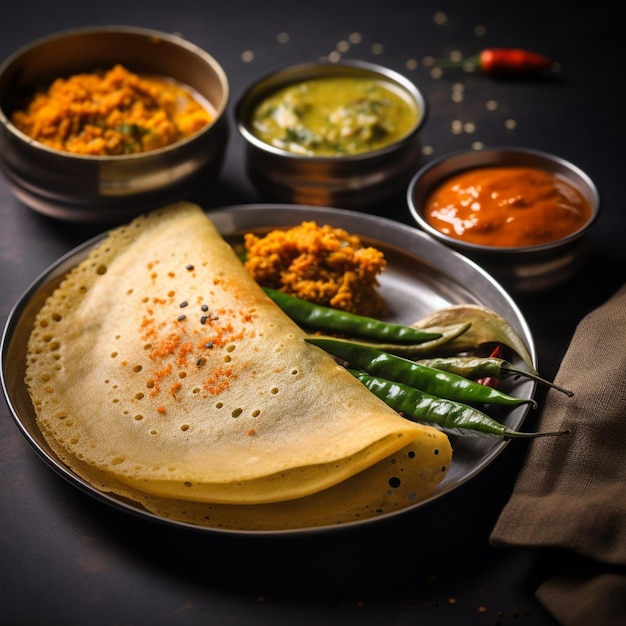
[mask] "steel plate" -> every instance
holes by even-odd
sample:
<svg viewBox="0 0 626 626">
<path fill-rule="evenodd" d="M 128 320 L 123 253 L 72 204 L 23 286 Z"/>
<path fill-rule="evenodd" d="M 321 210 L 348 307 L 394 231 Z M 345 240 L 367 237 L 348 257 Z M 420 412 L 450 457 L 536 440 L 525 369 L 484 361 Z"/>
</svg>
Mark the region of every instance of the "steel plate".
<svg viewBox="0 0 626 626">
<path fill-rule="evenodd" d="M 390 320 L 402 323 L 411 323 L 431 312 L 454 304 L 471 303 L 484 305 L 502 315 L 524 340 L 532 360 L 536 361 L 535 347 L 527 324 L 512 298 L 492 277 L 470 260 L 435 241 L 415 228 L 380 217 L 346 210 L 281 204 L 256 204 L 227 207 L 207 213 L 226 239 L 246 232 L 293 226 L 307 220 L 343 228 L 384 251 L 388 265 L 380 281 L 380 291 L 390 306 Z M 136 503 L 99 491 L 69 470 L 50 449 L 36 423 L 36 416 L 25 384 L 26 348 L 36 313 L 70 268 L 81 262 L 105 234 L 88 241 L 62 257 L 39 276 L 18 301 L 8 318 L 2 338 L 2 384 L 11 412 L 18 427 L 42 459 L 54 470 L 74 485 L 100 500 L 127 512 L 161 522 L 208 532 L 246 534 L 282 534 L 330 530 L 336 526 L 274 531 L 241 531 L 236 529 L 203 527 L 158 517 Z M 442 496 L 474 477 L 494 460 L 506 447 L 506 441 L 489 438 L 453 438 L 454 457 L 450 470 L 430 500 L 408 504 L 405 510 L 343 525 L 341 527 L 374 523 L 382 518 L 417 509 L 429 501 Z M 504 381 L 503 390 L 523 398 L 533 398 L 536 385 L 532 380 Z M 529 409 L 525 404 L 498 417 L 509 427 L 519 429 Z M 518 366 L 524 366 L 511 355 L 511 361 Z"/>
</svg>

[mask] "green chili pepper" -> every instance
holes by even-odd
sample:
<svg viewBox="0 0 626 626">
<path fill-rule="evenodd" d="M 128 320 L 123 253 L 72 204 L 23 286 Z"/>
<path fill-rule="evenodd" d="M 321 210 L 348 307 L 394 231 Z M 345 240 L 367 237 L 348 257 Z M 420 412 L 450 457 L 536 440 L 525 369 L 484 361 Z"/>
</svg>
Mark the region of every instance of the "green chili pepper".
<svg viewBox="0 0 626 626">
<path fill-rule="evenodd" d="M 404 325 L 388 323 L 379 320 L 324 306 L 269 288 L 263 288 L 266 293 L 292 320 L 305 329 L 317 329 L 348 336 L 360 337 L 404 343 L 420 343 L 437 339 L 443 336 L 438 332 L 434 333 Z"/>
<path fill-rule="evenodd" d="M 456 374 L 465 378 L 474 380 L 486 377 L 492 377 L 501 380 L 511 377 L 524 377 L 549 386 L 572 397 L 574 393 L 559 386 L 532 373 L 515 367 L 509 362 L 503 359 L 494 357 L 456 356 L 452 357 L 445 357 L 422 359 L 418 361 L 421 365 Z"/>
<path fill-rule="evenodd" d="M 471 330 L 445 345 L 447 355 L 456 354 L 473 350 L 485 344 L 497 343 L 506 346 L 515 352 L 524 362 L 529 369 L 536 373 L 532 360 L 522 339 L 509 322 L 496 312 L 484 306 L 471 304 L 458 304 L 439 310 L 415 322 L 412 326 L 423 329 L 427 328 L 432 331 L 436 330 L 438 326 L 464 322 L 471 322 Z"/>
<path fill-rule="evenodd" d="M 536 402 L 532 399 L 517 398 L 496 389 L 489 387 L 455 374 L 435 369 L 407 359 L 390 354 L 381 350 L 330 338 L 309 337 L 306 341 L 347 362 L 347 368 L 362 370 L 373 376 L 379 376 L 392 381 L 405 384 L 435 396 L 471 405 L 494 404 L 505 406 L 517 406 L 530 403 L 536 408 Z"/>
<path fill-rule="evenodd" d="M 445 328 L 441 328 L 441 336 L 436 339 L 426 341 L 419 343 L 387 343 L 383 341 L 373 339 L 367 340 L 356 337 L 347 338 L 331 336 L 325 336 L 315 332 L 309 337 L 333 339 L 340 342 L 345 342 L 366 347 L 379 349 L 388 353 L 402 356 L 413 359 L 439 353 L 446 344 L 464 333 L 470 328 L 470 323 L 452 325 Z"/>
<path fill-rule="evenodd" d="M 520 432 L 503 425 L 476 408 L 446 399 L 439 398 L 404 384 L 373 376 L 354 370 L 348 370 L 365 385 L 367 389 L 404 417 L 412 421 L 434 426 L 447 433 L 470 437 L 492 437 L 504 439 L 515 438 L 529 438 L 565 434 L 570 431 L 548 432 Z"/>
</svg>

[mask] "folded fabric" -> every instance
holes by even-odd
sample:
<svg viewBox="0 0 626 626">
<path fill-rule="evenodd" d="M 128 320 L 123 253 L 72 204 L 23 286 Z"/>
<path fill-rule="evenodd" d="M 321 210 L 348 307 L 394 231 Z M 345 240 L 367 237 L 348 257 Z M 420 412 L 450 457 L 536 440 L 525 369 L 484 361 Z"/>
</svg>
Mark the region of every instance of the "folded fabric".
<svg viewBox="0 0 626 626">
<path fill-rule="evenodd" d="M 560 623 L 569 626 L 609 626 L 626 624 L 626 284 L 615 295 L 580 321 L 554 382 L 575 393 L 571 398 L 555 390 L 548 393 L 540 418 L 540 429 L 548 431 L 570 430 L 569 435 L 532 440 L 512 494 L 503 510 L 491 535 L 492 546 L 550 549 L 554 570 L 536 592 L 537 598 Z"/>
</svg>

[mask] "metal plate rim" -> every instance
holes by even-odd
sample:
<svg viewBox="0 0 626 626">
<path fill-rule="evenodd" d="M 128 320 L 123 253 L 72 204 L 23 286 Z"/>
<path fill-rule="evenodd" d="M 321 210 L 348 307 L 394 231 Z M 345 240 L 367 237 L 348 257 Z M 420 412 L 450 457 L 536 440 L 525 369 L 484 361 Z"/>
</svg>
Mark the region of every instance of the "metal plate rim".
<svg viewBox="0 0 626 626">
<path fill-rule="evenodd" d="M 294 226 L 305 220 L 328 223 L 360 235 L 374 231 L 376 239 L 401 248 L 417 262 L 427 263 L 441 270 L 440 263 L 449 271 L 458 271 L 458 284 L 473 279 L 478 289 L 477 301 L 505 315 L 526 343 L 531 358 L 536 366 L 536 352 L 531 332 L 521 312 L 512 298 L 491 276 L 471 260 L 439 243 L 418 229 L 383 217 L 337 208 L 286 204 L 249 204 L 223 207 L 206 212 L 222 235 L 249 229 Z M 15 382 L 9 375 L 9 362 L 15 350 L 12 346 L 15 332 L 33 300 L 46 285 L 59 278 L 86 256 L 95 245 L 106 237 L 107 231 L 88 240 L 63 255 L 40 274 L 23 293 L 9 314 L 0 343 L 0 375 L 3 391 L 11 414 L 18 428 L 45 463 L 64 479 L 96 499 L 128 513 L 168 525 L 209 533 L 259 536 L 288 535 L 343 530 L 374 523 L 413 511 L 437 499 L 468 481 L 487 467 L 508 445 L 508 441 L 498 441 L 489 446 L 473 469 L 452 483 L 443 481 L 434 495 L 424 501 L 379 517 L 342 524 L 283 530 L 241 530 L 200 526 L 190 523 L 162 518 L 144 509 L 139 504 L 98 490 L 68 469 L 32 431 L 38 427 L 25 419 L 16 403 Z M 515 409 L 516 414 L 508 425 L 516 428 L 521 425 L 528 411 L 528 406 Z M 525 384 L 525 396 L 532 397 L 536 385 L 530 381 Z M 421 258 L 413 249 L 419 247 Z"/>
</svg>

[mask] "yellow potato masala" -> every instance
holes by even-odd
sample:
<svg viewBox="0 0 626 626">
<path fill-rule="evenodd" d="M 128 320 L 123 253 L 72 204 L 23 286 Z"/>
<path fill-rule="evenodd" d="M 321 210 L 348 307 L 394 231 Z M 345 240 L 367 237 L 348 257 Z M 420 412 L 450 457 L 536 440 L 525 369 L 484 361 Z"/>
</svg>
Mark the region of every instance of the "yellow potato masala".
<svg viewBox="0 0 626 626">
<path fill-rule="evenodd" d="M 312 302 L 363 315 L 374 317 L 381 316 L 386 308 L 384 300 L 376 290 L 378 286 L 378 277 L 386 267 L 386 261 L 382 252 L 374 247 L 364 245 L 359 237 L 344 230 L 326 225 L 319 226 L 312 220 L 286 230 L 275 230 L 261 237 L 249 232 L 245 235 L 246 267 L 258 283 L 264 287 L 274 288 Z"/>
<path fill-rule="evenodd" d="M 108 71 L 79 74 L 55 80 L 46 91 L 38 92 L 23 110 L 16 111 L 10 119 L 18 129 L 33 139 L 54 149 L 75 154 L 97 156 L 112 156 L 145 152 L 165 147 L 192 135 L 212 122 L 213 116 L 208 104 L 201 104 L 198 97 L 182 85 L 163 77 L 136 75 L 119 64 Z"/>
</svg>

